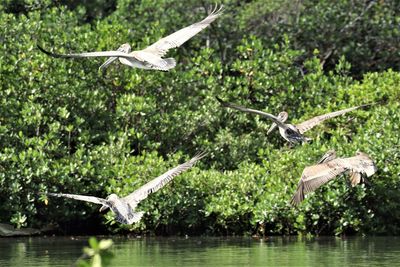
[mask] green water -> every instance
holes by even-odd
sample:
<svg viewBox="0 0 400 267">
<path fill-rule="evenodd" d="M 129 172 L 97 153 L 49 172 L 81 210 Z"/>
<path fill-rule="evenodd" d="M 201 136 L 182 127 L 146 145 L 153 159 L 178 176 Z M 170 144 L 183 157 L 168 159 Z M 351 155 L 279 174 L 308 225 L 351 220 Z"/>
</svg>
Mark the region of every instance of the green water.
<svg viewBox="0 0 400 267">
<path fill-rule="evenodd" d="M 111 266 L 199 266 L 203 267 L 214 266 L 400 266 L 400 238 L 394 237 L 383 237 L 349 238 L 344 239 L 336 238 L 316 238 L 307 240 L 296 238 L 286 238 L 274 237 L 263 241 L 246 238 L 136 238 L 129 239 L 121 238 L 113 238 L 114 242 L 113 249 L 114 257 L 111 262 Z M 81 255 L 82 247 L 87 244 L 87 238 L 80 237 L 76 239 L 66 238 L 0 238 L 0 266 L 70 266 Z"/>
</svg>

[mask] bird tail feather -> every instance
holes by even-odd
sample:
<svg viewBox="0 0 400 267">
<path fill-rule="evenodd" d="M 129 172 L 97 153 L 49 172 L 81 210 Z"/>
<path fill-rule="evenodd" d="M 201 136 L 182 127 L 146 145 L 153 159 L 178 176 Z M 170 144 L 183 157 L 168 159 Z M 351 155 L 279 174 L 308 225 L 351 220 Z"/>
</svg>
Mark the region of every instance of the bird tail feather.
<svg viewBox="0 0 400 267">
<path fill-rule="evenodd" d="M 367 176 L 368 177 L 369 177 L 374 174 L 377 170 L 377 168 L 373 162 L 372 165 L 368 166 L 365 170 L 365 172 Z"/>
<path fill-rule="evenodd" d="M 166 70 L 168 70 L 174 68 L 176 65 L 176 60 L 173 58 L 166 58 L 163 60 L 167 63 Z"/>
<path fill-rule="evenodd" d="M 143 216 L 144 214 L 144 212 L 134 212 L 133 215 L 132 221 L 130 222 L 134 223 L 139 222 Z"/>
</svg>

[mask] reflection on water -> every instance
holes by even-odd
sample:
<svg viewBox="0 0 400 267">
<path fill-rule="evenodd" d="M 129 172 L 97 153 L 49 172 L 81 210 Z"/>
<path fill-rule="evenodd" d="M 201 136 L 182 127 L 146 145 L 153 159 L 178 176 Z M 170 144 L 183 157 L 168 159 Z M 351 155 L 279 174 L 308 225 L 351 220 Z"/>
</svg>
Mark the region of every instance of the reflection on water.
<svg viewBox="0 0 400 267">
<path fill-rule="evenodd" d="M 113 251 L 115 256 L 112 261 L 112 266 L 199 266 L 203 267 L 210 266 L 339 266 L 347 265 L 356 266 L 374 266 L 391 265 L 396 266 L 400 261 L 400 238 L 394 237 L 384 237 L 348 238 L 344 239 L 323 237 L 310 239 L 302 239 L 295 237 L 288 238 L 274 237 L 264 241 L 256 240 L 249 238 L 157 238 L 129 239 L 118 237 L 113 237 L 114 242 Z M 87 238 L 81 237 L 76 239 L 66 238 L 0 238 L 0 266 L 70 266 L 81 255 L 83 247 L 87 245 Z"/>
</svg>

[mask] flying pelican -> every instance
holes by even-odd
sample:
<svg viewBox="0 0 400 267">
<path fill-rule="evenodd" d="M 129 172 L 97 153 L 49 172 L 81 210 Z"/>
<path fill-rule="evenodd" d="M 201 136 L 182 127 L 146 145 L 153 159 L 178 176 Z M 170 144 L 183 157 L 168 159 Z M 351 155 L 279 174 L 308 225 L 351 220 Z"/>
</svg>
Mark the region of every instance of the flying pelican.
<svg viewBox="0 0 400 267">
<path fill-rule="evenodd" d="M 305 194 L 315 191 L 316 189 L 333 179 L 337 176 L 349 170 L 350 175 L 350 181 L 352 186 L 355 186 L 360 183 L 363 175 L 369 177 L 377 171 L 377 167 L 371 158 L 366 154 L 362 152 L 357 152 L 355 156 L 347 158 L 337 158 L 335 150 L 331 150 L 326 153 L 316 165 L 306 167 L 303 171 L 301 178 L 298 184 L 297 189 L 291 200 L 291 204 L 298 205 L 304 198 Z"/>
<path fill-rule="evenodd" d="M 115 213 L 115 217 L 117 221 L 123 224 L 132 224 L 140 221 L 144 213 L 135 211 L 136 207 L 140 202 L 148 197 L 148 195 L 157 191 L 169 182 L 176 176 L 192 167 L 200 159 L 208 154 L 203 152 L 196 155 L 188 161 L 170 170 L 158 177 L 147 183 L 127 196 L 121 198 L 114 194 L 109 195 L 106 199 L 90 196 L 72 194 L 54 193 L 48 193 L 49 196 L 73 198 L 72 199 L 100 204 L 102 205 L 100 212 L 109 208 Z"/>
<path fill-rule="evenodd" d="M 123 64 L 133 67 L 144 69 L 150 69 L 166 71 L 175 67 L 176 66 L 176 62 L 174 58 L 163 58 L 168 51 L 173 48 L 179 47 L 191 38 L 207 27 L 222 14 L 222 4 L 219 8 L 218 8 L 217 4 L 214 9 L 206 18 L 201 21 L 184 28 L 159 40 L 146 48 L 142 50 L 131 51 L 131 46 L 126 43 L 122 45 L 115 51 L 88 52 L 67 54 L 60 54 L 52 53 L 43 49 L 41 46 L 37 45 L 41 51 L 53 57 L 60 58 L 74 58 L 97 57 L 111 57 L 101 65 L 99 69 L 101 70 L 105 68 L 110 64 L 117 59 Z"/>
<path fill-rule="evenodd" d="M 296 125 L 285 123 L 288 117 L 288 113 L 284 111 L 279 113 L 279 115 L 277 116 L 264 112 L 244 107 L 231 103 L 224 101 L 218 97 L 216 97 L 222 106 L 231 108 L 239 110 L 244 112 L 253 113 L 270 119 L 274 122 L 270 128 L 267 133 L 268 134 L 278 125 L 280 135 L 286 140 L 291 143 L 295 143 L 307 141 L 312 140 L 309 138 L 304 136 L 303 133 L 311 129 L 326 120 L 346 113 L 362 107 L 369 106 L 365 105 L 353 107 L 334 112 L 329 113 L 312 118 L 301 123 Z"/>
</svg>

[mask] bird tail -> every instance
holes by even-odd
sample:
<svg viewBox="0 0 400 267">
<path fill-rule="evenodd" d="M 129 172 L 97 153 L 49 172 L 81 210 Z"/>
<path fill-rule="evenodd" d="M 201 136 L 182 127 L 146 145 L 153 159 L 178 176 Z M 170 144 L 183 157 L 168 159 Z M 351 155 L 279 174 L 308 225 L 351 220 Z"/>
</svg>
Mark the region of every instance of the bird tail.
<svg viewBox="0 0 400 267">
<path fill-rule="evenodd" d="M 374 174 L 377 170 L 377 169 L 376 165 L 372 162 L 372 164 L 368 166 L 365 170 L 365 172 L 367 176 L 368 177 L 369 177 Z"/>
<path fill-rule="evenodd" d="M 169 70 L 175 67 L 176 65 L 176 60 L 173 58 L 165 58 L 164 60 L 167 64 L 164 70 Z"/>
<path fill-rule="evenodd" d="M 361 182 L 361 174 L 362 173 L 358 172 L 351 171 L 350 174 L 350 178 L 351 186 L 353 187 L 357 185 Z"/>
<path fill-rule="evenodd" d="M 144 214 L 144 212 L 134 212 L 133 214 L 133 218 L 131 219 L 131 223 L 135 223 L 140 221 Z"/>
</svg>

